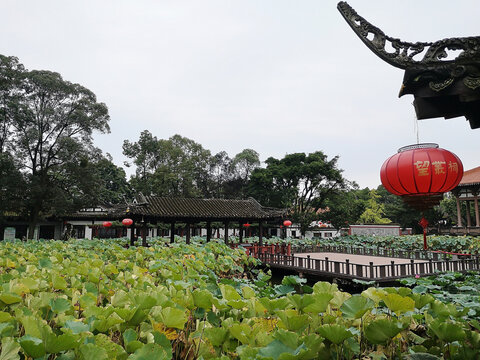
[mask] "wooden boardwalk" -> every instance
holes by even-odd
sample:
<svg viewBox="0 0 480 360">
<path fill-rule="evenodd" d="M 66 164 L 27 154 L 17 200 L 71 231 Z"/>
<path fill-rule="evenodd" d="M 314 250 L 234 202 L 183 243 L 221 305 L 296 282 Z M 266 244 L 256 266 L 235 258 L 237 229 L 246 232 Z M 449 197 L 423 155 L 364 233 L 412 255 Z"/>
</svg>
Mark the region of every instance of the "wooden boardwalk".
<svg viewBox="0 0 480 360">
<path fill-rule="evenodd" d="M 351 248 L 347 249 L 339 247 L 334 250 L 341 250 L 345 252 L 334 252 L 332 248 L 316 247 L 312 248 L 292 248 L 292 255 L 265 251 L 259 251 L 253 255 L 273 269 L 282 269 L 304 274 L 333 278 L 382 282 L 389 282 L 408 277 L 432 275 L 441 272 L 454 271 L 463 272 L 480 270 L 480 260 L 478 255 L 458 256 L 450 256 L 433 252 L 409 252 L 393 253 L 389 250 L 379 249 Z M 398 255 L 393 257 L 387 255 Z"/>
</svg>

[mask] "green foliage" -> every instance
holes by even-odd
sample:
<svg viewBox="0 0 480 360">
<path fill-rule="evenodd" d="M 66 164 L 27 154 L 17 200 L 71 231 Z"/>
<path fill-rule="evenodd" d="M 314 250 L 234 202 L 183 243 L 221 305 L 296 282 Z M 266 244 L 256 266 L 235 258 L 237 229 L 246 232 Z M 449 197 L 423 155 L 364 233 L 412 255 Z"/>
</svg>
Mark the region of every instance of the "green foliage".
<svg viewBox="0 0 480 360">
<path fill-rule="evenodd" d="M 391 223 L 391 220 L 383 217 L 384 213 L 385 215 L 384 205 L 378 202 L 380 197 L 375 190 L 371 190 L 369 196 L 364 212 L 360 215 L 359 220 L 361 223 L 368 224 L 386 224 Z"/>
<path fill-rule="evenodd" d="M 255 169 L 251 175 L 249 187 L 249 195 L 255 198 L 264 205 L 291 209 L 291 219 L 300 224 L 302 233 L 307 229 L 310 223 L 318 217 L 316 213 L 318 209 L 326 206 L 326 200 L 338 192 L 348 189 L 350 185 L 342 176 L 341 171 L 337 166 L 338 156 L 329 160 L 323 152 L 318 151 L 310 154 L 300 153 L 288 154 L 282 159 L 268 158 L 265 162 L 268 167 Z"/>
<path fill-rule="evenodd" d="M 454 358 L 467 352 L 472 359 L 480 356 L 480 324 L 477 320 L 474 303 L 450 304 L 435 300 L 443 287 L 456 287 L 460 291 L 478 291 L 471 283 L 461 283 L 457 274 L 442 275 L 435 278 L 436 284 L 410 282 L 415 288 L 369 288 L 361 294 L 352 296 L 339 290 L 337 285 L 324 282 L 315 283 L 305 295 L 299 291 L 307 288 L 303 279 L 296 276 L 285 277 L 280 285 L 270 284 L 270 275 L 259 271 L 248 271 L 258 263 L 241 249 L 231 249 L 219 243 L 185 245 L 180 242 L 166 247 L 163 241 L 152 241 L 153 247 L 124 249 L 121 245 L 123 240 L 95 241 L 84 240 L 63 242 L 0 242 L 0 337 L 2 344 L 0 359 L 41 358 L 74 359 L 179 359 L 192 358 L 215 359 L 311 359 L 384 357 L 389 358 L 430 358 L 427 353 Z M 289 288 L 283 295 L 280 287 Z M 430 290 L 433 295 L 422 293 Z"/>
<path fill-rule="evenodd" d="M 89 164 L 99 155 L 99 150 L 93 147 L 92 131 L 109 132 L 108 122 L 109 117 L 106 105 L 97 101 L 96 96 L 89 90 L 78 84 L 71 83 L 63 79 L 60 74 L 54 72 L 33 70 L 29 71 L 19 64 L 17 59 L 0 56 L 0 90 L 5 97 L 0 96 L 3 119 L 0 131 L 0 153 L 8 152 L 13 159 L 18 171 L 22 172 L 25 183 L 25 191 L 23 195 L 23 207 L 30 218 L 29 238 L 33 237 L 34 227 L 42 214 L 62 214 L 67 211 L 72 211 L 91 203 L 95 192 L 93 168 Z"/>
</svg>

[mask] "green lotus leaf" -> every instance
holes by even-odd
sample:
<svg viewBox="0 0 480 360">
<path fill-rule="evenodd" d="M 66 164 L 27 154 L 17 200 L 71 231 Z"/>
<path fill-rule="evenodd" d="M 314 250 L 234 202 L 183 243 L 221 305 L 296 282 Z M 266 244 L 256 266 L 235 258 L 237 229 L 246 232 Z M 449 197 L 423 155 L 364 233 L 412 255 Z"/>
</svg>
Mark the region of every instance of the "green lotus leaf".
<svg viewBox="0 0 480 360">
<path fill-rule="evenodd" d="M 150 309 L 154 306 L 157 305 L 156 299 L 152 296 L 146 293 L 141 293 L 135 296 L 134 295 L 134 300 L 135 304 L 139 309 L 143 310 Z"/>
<path fill-rule="evenodd" d="M 223 328 L 206 328 L 204 331 L 205 337 L 211 342 L 213 346 L 220 346 L 226 341 L 228 333 L 228 330 Z"/>
<path fill-rule="evenodd" d="M 70 334 L 65 334 L 57 336 L 52 333 L 48 333 L 44 332 L 43 339 L 46 345 L 46 351 L 49 353 L 54 354 L 78 347 L 79 343 L 78 342 L 79 338 L 78 335 Z"/>
<path fill-rule="evenodd" d="M 132 301 L 129 296 L 124 290 L 120 289 L 115 292 L 115 293 L 111 298 L 111 302 L 112 306 L 117 307 L 122 307 L 133 304 L 132 303 Z"/>
<path fill-rule="evenodd" d="M 88 324 L 84 324 L 82 321 L 78 320 L 79 321 L 73 320 L 67 320 L 64 327 L 71 330 L 73 334 L 77 334 L 90 331 L 90 327 Z"/>
<path fill-rule="evenodd" d="M 22 301 L 22 297 L 16 294 L 12 293 L 5 292 L 0 295 L 0 300 L 4 303 L 8 305 L 18 303 Z"/>
<path fill-rule="evenodd" d="M 294 349 L 297 348 L 299 341 L 299 337 L 297 333 L 289 331 L 283 329 L 279 329 L 274 335 L 274 338 L 282 343 L 287 346 Z"/>
<path fill-rule="evenodd" d="M 353 336 L 353 334 L 343 326 L 338 324 L 326 324 L 318 328 L 318 332 L 325 338 L 334 344 L 339 345 L 348 338 Z"/>
<path fill-rule="evenodd" d="M 18 342 L 24 351 L 27 355 L 33 358 L 38 358 L 44 356 L 46 353 L 45 346 L 42 340 L 42 339 L 37 338 L 29 335 L 24 335 L 23 337 L 19 338 Z"/>
<path fill-rule="evenodd" d="M 242 294 L 244 299 L 250 299 L 255 298 L 256 295 L 254 290 L 250 287 L 248 286 L 244 286 L 240 289 L 242 290 Z"/>
<path fill-rule="evenodd" d="M 12 317 L 9 313 L 2 311 L 0 311 L 0 323 L 6 322 L 11 320 L 12 318 Z"/>
<path fill-rule="evenodd" d="M 316 314 L 325 312 L 330 302 L 334 297 L 334 294 L 330 293 L 321 293 L 317 292 L 317 293 L 305 295 L 303 296 L 305 297 L 313 299 L 313 302 L 307 305 L 303 310 L 306 312 L 316 313 Z"/>
<path fill-rule="evenodd" d="M 114 325 L 124 323 L 124 320 L 116 313 L 114 312 L 107 317 L 108 318 L 102 319 L 98 319 L 93 322 L 93 328 L 99 331 L 100 332 L 106 332 L 110 330 Z"/>
<path fill-rule="evenodd" d="M 434 300 L 434 301 L 430 303 L 430 306 L 432 311 L 436 316 L 444 318 L 451 316 L 457 317 L 458 312 L 455 305 L 453 304 L 445 304 L 438 300 Z"/>
<path fill-rule="evenodd" d="M 171 360 L 171 356 L 163 347 L 159 345 L 154 343 L 150 343 L 143 346 L 137 350 L 127 358 L 130 360 Z"/>
<path fill-rule="evenodd" d="M 142 310 L 137 308 L 135 308 L 135 311 L 134 311 L 132 316 L 131 317 L 128 321 L 128 325 L 132 326 L 136 326 L 138 325 L 147 318 L 147 317 L 146 313 Z"/>
<path fill-rule="evenodd" d="M 123 360 L 127 358 L 128 356 L 125 350 L 119 345 L 110 340 L 110 339 L 107 335 L 103 334 L 97 334 L 95 337 L 95 343 L 96 345 L 105 349 L 110 359 L 114 359 Z"/>
<path fill-rule="evenodd" d="M 328 293 L 332 294 L 338 291 L 338 286 L 335 284 L 330 283 L 326 282 L 318 282 L 314 284 L 313 288 L 313 292 L 316 293 Z"/>
<path fill-rule="evenodd" d="M 383 319 L 379 319 L 371 322 L 365 328 L 365 335 L 368 341 L 373 344 L 385 344 L 389 341 L 404 329 L 404 327 L 402 323 L 396 320 Z"/>
<path fill-rule="evenodd" d="M 298 331 L 305 328 L 309 325 L 309 316 L 306 314 L 298 314 L 298 312 L 292 309 L 284 310 L 276 311 L 276 313 L 281 320 L 282 324 L 290 331 Z"/>
<path fill-rule="evenodd" d="M 252 328 L 247 324 L 233 324 L 229 329 L 230 332 L 232 336 L 239 340 L 242 344 L 248 344 L 253 340 L 251 336 Z"/>
<path fill-rule="evenodd" d="M 289 285 L 276 285 L 274 288 L 274 290 L 275 294 L 279 296 L 283 296 L 294 292 L 295 290 L 295 288 L 293 286 Z"/>
<path fill-rule="evenodd" d="M 413 311 L 415 308 L 415 302 L 412 298 L 393 293 L 389 293 L 384 296 L 383 300 L 385 304 L 390 310 L 398 315 L 409 311 Z"/>
<path fill-rule="evenodd" d="M 294 356 L 299 355 L 302 350 L 306 350 L 306 348 L 303 344 L 297 348 L 293 349 L 285 345 L 278 340 L 274 340 L 269 344 L 265 347 L 259 349 L 258 354 L 260 359 L 264 358 L 276 360 L 283 360 L 294 359 L 294 357 L 288 357 L 289 354 Z"/>
<path fill-rule="evenodd" d="M 55 290 L 65 290 L 67 287 L 67 283 L 65 279 L 59 275 L 57 274 L 53 274 L 52 277 L 52 285 Z"/>
<path fill-rule="evenodd" d="M 132 329 L 126 329 L 123 334 L 123 338 L 124 344 L 128 344 L 130 342 L 137 340 L 138 336 L 136 331 Z"/>
<path fill-rule="evenodd" d="M 436 356 L 432 354 L 426 353 L 416 353 L 408 355 L 407 354 L 406 360 L 440 360 L 441 358 Z"/>
<path fill-rule="evenodd" d="M 433 296 L 426 294 L 413 293 L 409 296 L 415 301 L 415 308 L 420 309 L 421 309 L 428 304 L 432 303 L 434 300 Z"/>
<path fill-rule="evenodd" d="M 197 289 L 192 293 L 192 294 L 194 301 L 195 306 L 209 310 L 212 308 L 213 300 L 213 296 L 211 292 L 207 290 L 201 289 L 203 290 Z"/>
<path fill-rule="evenodd" d="M 104 348 L 101 347 L 91 343 L 86 343 L 88 344 L 84 344 L 79 347 L 79 351 L 81 355 L 84 360 L 108 360 L 109 358 L 107 352 Z"/>
<path fill-rule="evenodd" d="M 229 285 L 221 284 L 220 287 L 221 292 L 224 299 L 228 301 L 235 300 L 241 300 L 241 297 L 238 293 L 235 288 Z"/>
<path fill-rule="evenodd" d="M 20 346 L 13 338 L 9 337 L 4 337 L 1 342 L 2 348 L 0 355 L 0 360 L 19 360 L 20 358 L 19 354 L 17 353 L 19 352 L 21 347 Z"/>
<path fill-rule="evenodd" d="M 301 285 L 305 283 L 306 283 L 307 279 L 303 278 L 299 278 L 301 277 L 294 275 L 290 275 L 288 276 L 284 276 L 282 280 L 282 285 L 290 285 L 292 286 Z"/>
<path fill-rule="evenodd" d="M 52 261 L 48 258 L 41 258 L 38 260 L 39 268 L 44 268 L 51 269 L 52 267 Z"/>
<path fill-rule="evenodd" d="M 14 327 L 12 323 L 0 323 L 0 338 L 12 336 L 15 332 L 16 329 Z"/>
<path fill-rule="evenodd" d="M 429 329 L 442 341 L 449 343 L 456 341 L 463 341 L 467 335 L 461 325 L 440 319 L 436 319 L 429 324 Z"/>
<path fill-rule="evenodd" d="M 374 306 L 374 302 L 370 299 L 360 295 L 356 295 L 351 297 L 344 302 L 340 308 L 341 311 L 345 317 L 350 318 L 357 319 L 362 317 L 367 311 L 372 310 Z"/>
<path fill-rule="evenodd" d="M 247 306 L 247 302 L 243 300 L 231 300 L 226 303 L 234 309 L 241 309 Z"/>
<path fill-rule="evenodd" d="M 57 299 L 52 299 L 50 302 L 50 306 L 53 312 L 58 313 L 62 313 L 66 312 L 72 308 L 71 302 L 69 300 L 62 298 L 55 298 Z"/>
<path fill-rule="evenodd" d="M 47 327 L 46 323 L 39 319 L 33 316 L 22 316 L 24 317 L 19 317 L 19 319 L 24 328 L 25 334 L 25 335 L 29 335 L 33 337 L 41 338 L 42 340 L 42 330 L 46 325 Z"/>
<path fill-rule="evenodd" d="M 160 316 L 160 321 L 167 327 L 172 328 L 183 329 L 185 324 L 187 320 L 186 312 L 176 308 L 168 307 L 161 310 Z"/>
</svg>

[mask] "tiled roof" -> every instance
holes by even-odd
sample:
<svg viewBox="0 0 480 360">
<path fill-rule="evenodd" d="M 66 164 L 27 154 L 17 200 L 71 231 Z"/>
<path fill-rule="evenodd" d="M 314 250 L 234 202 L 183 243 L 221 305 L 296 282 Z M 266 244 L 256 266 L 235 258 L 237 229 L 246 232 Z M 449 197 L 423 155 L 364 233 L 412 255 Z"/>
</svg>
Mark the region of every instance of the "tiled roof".
<svg viewBox="0 0 480 360">
<path fill-rule="evenodd" d="M 226 220 L 265 220 L 277 218 L 282 216 L 282 210 L 278 209 L 264 208 L 258 202 L 251 198 L 247 200 L 213 199 L 200 199 L 172 198 L 149 196 L 145 196 L 143 204 L 137 204 L 129 207 L 131 215 L 140 215 L 149 216 L 157 218 L 172 219 Z"/>
<path fill-rule="evenodd" d="M 462 179 L 459 184 L 459 186 L 471 185 L 476 184 L 480 184 L 480 166 L 469 170 L 465 171 L 463 175 Z"/>
</svg>

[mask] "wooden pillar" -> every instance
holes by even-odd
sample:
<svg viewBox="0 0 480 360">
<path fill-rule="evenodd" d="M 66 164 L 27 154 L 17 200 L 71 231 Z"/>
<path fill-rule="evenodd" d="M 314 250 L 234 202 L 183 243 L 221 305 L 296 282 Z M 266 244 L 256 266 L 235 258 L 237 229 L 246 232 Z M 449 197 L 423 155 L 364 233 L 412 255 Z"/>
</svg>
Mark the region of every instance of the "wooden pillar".
<svg viewBox="0 0 480 360">
<path fill-rule="evenodd" d="M 190 244 L 191 232 L 191 224 L 188 222 L 187 221 L 185 229 L 186 233 L 186 244 Z"/>
<path fill-rule="evenodd" d="M 130 246 L 135 246 L 135 219 L 133 219 L 133 223 L 131 224 L 130 241 Z"/>
<path fill-rule="evenodd" d="M 147 238 L 148 230 L 147 223 L 145 222 L 143 222 L 142 227 L 142 245 L 143 247 L 147 247 Z"/>
<path fill-rule="evenodd" d="M 263 222 L 261 221 L 259 221 L 259 246 L 263 246 Z"/>
<path fill-rule="evenodd" d="M 456 195 L 457 214 L 457 226 L 459 227 L 463 227 L 462 222 L 461 214 L 461 210 L 460 203 L 459 195 L 460 194 Z"/>
<path fill-rule="evenodd" d="M 242 222 L 239 222 L 239 243 L 242 243 L 243 241 L 243 226 Z"/>
<path fill-rule="evenodd" d="M 476 227 L 480 227 L 480 217 L 478 201 L 478 193 L 476 192 L 473 193 L 474 197 L 474 207 L 475 213 Z"/>
<path fill-rule="evenodd" d="M 173 222 L 171 223 L 170 232 L 170 242 L 172 245 L 175 241 L 175 222 Z"/>
<path fill-rule="evenodd" d="M 206 225 L 206 229 L 207 233 L 206 236 L 206 242 L 209 242 L 211 239 L 211 222 L 209 221 L 207 221 Z"/>
<path fill-rule="evenodd" d="M 466 200 L 466 213 L 467 227 L 471 227 L 471 223 L 470 208 L 470 201 L 468 200 Z"/>
<path fill-rule="evenodd" d="M 225 221 L 224 226 L 224 240 L 225 244 L 229 245 L 228 244 L 229 242 L 228 232 L 228 228 L 229 222 L 227 221 Z"/>
</svg>

